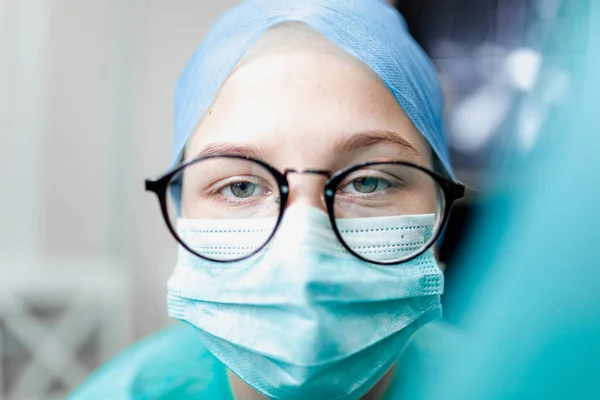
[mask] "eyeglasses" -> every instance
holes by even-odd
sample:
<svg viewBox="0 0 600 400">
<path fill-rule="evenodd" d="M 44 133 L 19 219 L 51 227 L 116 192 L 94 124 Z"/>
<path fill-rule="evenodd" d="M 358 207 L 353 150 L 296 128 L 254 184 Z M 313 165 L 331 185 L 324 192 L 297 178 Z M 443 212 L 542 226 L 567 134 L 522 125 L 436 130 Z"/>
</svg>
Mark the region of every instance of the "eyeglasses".
<svg viewBox="0 0 600 400">
<path fill-rule="evenodd" d="M 464 196 L 465 187 L 438 174 L 411 163 L 399 161 L 361 163 L 338 171 L 286 169 L 283 173 L 261 161 L 240 155 L 218 155 L 197 158 L 181 164 L 157 179 L 146 179 L 146 189 L 157 195 L 165 222 L 170 232 L 183 247 L 198 257 L 215 262 L 231 262 L 246 259 L 264 249 L 276 233 L 284 214 L 290 191 L 287 177 L 291 174 L 317 174 L 326 178 L 321 199 L 327 209 L 332 229 L 340 243 L 341 247 L 362 260 L 381 265 L 402 263 L 417 257 L 429 249 L 438 238 L 446 222 L 453 203 Z M 363 245 L 373 231 L 368 229 L 356 229 L 356 222 L 379 217 L 375 224 L 389 231 L 389 236 L 375 256 L 371 247 Z M 410 228 L 420 229 L 418 237 L 404 234 L 402 230 Z M 251 233 L 251 238 L 244 242 L 243 233 Z"/>
</svg>

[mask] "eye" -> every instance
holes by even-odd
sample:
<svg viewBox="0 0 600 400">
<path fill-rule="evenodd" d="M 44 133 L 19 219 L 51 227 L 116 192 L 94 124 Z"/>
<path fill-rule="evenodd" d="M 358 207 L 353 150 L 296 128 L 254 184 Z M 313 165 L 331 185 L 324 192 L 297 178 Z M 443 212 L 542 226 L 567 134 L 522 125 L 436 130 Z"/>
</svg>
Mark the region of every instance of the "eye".
<svg viewBox="0 0 600 400">
<path fill-rule="evenodd" d="M 352 181 L 343 186 L 340 190 L 344 193 L 351 193 L 368 194 L 378 192 L 386 189 L 392 186 L 390 182 L 381 178 L 374 177 L 370 176 L 354 178 Z"/>
<path fill-rule="evenodd" d="M 245 199 L 256 196 L 265 194 L 265 190 L 255 183 L 247 181 L 239 181 L 227 185 L 220 190 L 221 194 L 226 197 L 233 197 L 239 199 Z"/>
</svg>

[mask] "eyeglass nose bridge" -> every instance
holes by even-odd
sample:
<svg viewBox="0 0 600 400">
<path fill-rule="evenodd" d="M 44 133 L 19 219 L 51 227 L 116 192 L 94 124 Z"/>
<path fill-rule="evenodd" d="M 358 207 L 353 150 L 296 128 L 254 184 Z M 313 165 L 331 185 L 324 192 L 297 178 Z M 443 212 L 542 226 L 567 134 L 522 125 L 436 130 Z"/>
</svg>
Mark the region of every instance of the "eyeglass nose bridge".
<svg viewBox="0 0 600 400">
<path fill-rule="evenodd" d="M 304 174 L 321 175 L 325 177 L 329 180 L 332 176 L 332 172 L 327 170 L 313 169 L 302 169 L 288 168 L 283 171 L 284 178 L 285 177 L 287 181 L 288 174 Z M 326 197 L 329 197 L 329 191 L 327 190 L 325 191 L 326 195 L 321 193 L 321 201 L 324 206 L 328 207 L 328 202 L 326 201 Z M 285 193 L 289 193 L 289 188 L 290 187 L 286 186 L 282 188 Z"/>
</svg>

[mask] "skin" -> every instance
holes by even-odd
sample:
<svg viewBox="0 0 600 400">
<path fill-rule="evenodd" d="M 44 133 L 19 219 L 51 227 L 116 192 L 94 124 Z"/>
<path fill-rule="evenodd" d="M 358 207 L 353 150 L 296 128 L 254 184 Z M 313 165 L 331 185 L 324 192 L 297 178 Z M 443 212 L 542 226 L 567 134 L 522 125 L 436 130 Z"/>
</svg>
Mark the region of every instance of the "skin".
<svg viewBox="0 0 600 400">
<path fill-rule="evenodd" d="M 414 126 L 380 78 L 366 66 L 306 27 L 294 24 L 280 26 L 267 32 L 244 57 L 223 85 L 211 108 L 199 123 L 186 150 L 186 159 L 193 158 L 200 154 L 232 153 L 248 154 L 261 159 L 281 171 L 287 168 L 308 168 L 335 171 L 347 166 L 362 162 L 384 159 L 404 160 L 432 169 L 431 151 L 426 141 Z M 290 186 L 289 204 L 302 203 L 327 211 L 321 199 L 324 176 L 299 174 L 288 175 Z M 236 397 L 244 400 L 265 399 L 231 372 L 229 378 Z M 388 386 L 393 375 L 393 368 L 362 398 L 367 399 L 380 399 Z M 186 185 L 184 176 L 183 214 L 194 212 L 190 203 L 186 201 Z M 422 200 L 424 212 L 431 211 L 435 199 L 431 196 Z"/>
</svg>

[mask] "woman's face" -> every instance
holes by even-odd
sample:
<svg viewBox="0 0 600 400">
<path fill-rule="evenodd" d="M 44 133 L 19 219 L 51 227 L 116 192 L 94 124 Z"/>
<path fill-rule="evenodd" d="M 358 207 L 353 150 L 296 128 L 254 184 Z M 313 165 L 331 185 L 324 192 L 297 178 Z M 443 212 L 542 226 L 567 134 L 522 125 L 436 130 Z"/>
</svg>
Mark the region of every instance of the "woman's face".
<svg viewBox="0 0 600 400">
<path fill-rule="evenodd" d="M 408 118 L 384 83 L 366 66 L 312 32 L 286 33 L 270 37 L 268 32 L 238 65 L 223 85 L 211 108 L 204 115 L 192 137 L 186 150 L 186 158 L 215 154 L 240 154 L 259 159 L 282 171 L 287 168 L 328 170 L 334 172 L 347 166 L 367 161 L 382 160 L 401 160 L 431 168 L 431 152 L 427 143 Z M 324 209 L 321 198 L 324 175 L 288 175 L 290 186 L 289 204 L 298 202 Z M 184 176 L 183 213 L 186 214 L 186 193 Z M 424 213 L 434 208 L 432 204 L 424 206 Z"/>
<path fill-rule="evenodd" d="M 243 155 L 262 160 L 282 172 L 287 168 L 325 170 L 334 172 L 351 165 L 369 161 L 405 161 L 432 169 L 431 151 L 426 141 L 413 125 L 383 82 L 366 66 L 312 32 L 279 31 L 270 38 L 268 32 L 238 65 L 223 85 L 213 104 L 199 123 L 186 149 L 186 159 L 209 155 L 228 154 Z M 209 185 L 194 184 L 194 180 L 213 182 L 213 175 L 237 175 L 224 166 L 211 171 L 199 168 L 183 175 L 182 213 L 185 218 L 238 218 L 234 211 L 243 207 L 201 207 L 202 204 L 221 204 L 214 201 L 194 201 L 194 197 L 201 198 Z M 300 203 L 326 210 L 321 198 L 325 175 L 288 174 L 290 189 L 288 204 Z M 411 214 L 434 213 L 438 204 L 434 182 L 429 179 L 427 194 L 416 200 Z M 262 398 L 232 374 L 237 397 Z M 377 396 L 384 391 L 393 372 L 389 372 L 371 391 Z M 275 212 L 259 216 L 277 216 L 277 204 Z M 217 215 L 216 209 L 227 211 Z"/>
</svg>

